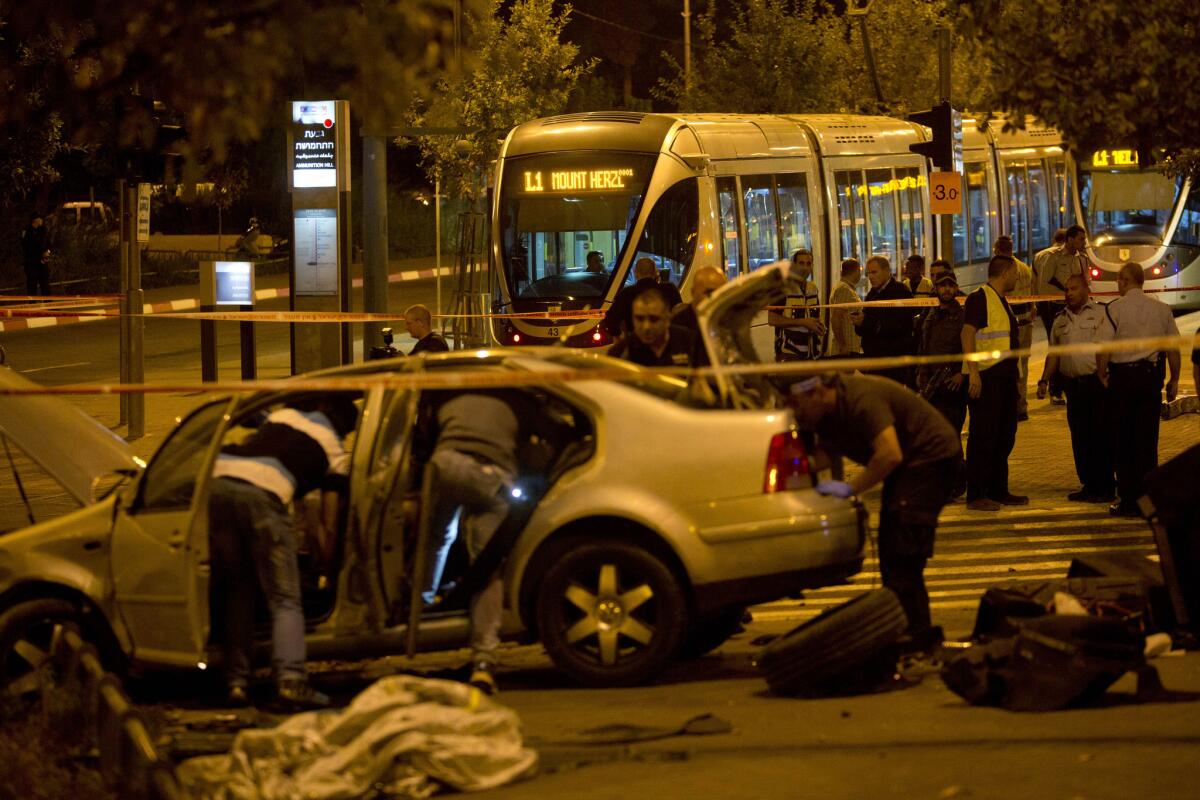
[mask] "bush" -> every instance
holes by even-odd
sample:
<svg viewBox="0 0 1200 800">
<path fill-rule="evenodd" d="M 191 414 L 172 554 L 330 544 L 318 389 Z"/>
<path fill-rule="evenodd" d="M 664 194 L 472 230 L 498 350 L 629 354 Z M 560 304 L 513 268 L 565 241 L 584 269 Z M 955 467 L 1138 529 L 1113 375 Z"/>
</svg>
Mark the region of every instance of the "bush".
<svg viewBox="0 0 1200 800">
<path fill-rule="evenodd" d="M 0 787 L 0 797 L 27 800 L 56 800 L 73 797 L 114 800 L 118 795 L 105 790 L 101 776 L 90 755 L 89 731 L 78 698 L 57 691 L 47 693 L 42 703 L 6 699 L 0 706 L 0 764 L 4 764 L 4 780 Z"/>
</svg>

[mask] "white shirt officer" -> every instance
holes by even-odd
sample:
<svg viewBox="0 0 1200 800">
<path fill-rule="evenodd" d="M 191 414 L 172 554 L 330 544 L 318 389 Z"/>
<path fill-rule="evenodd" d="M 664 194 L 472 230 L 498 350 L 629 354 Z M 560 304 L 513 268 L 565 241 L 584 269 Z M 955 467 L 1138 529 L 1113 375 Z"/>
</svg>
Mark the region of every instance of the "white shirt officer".
<svg viewBox="0 0 1200 800">
<path fill-rule="evenodd" d="M 1162 302 L 1145 294 L 1140 286 L 1134 286 L 1107 306 L 1107 317 L 1110 325 L 1104 325 L 1101 341 L 1128 340 L 1150 337 L 1179 336 L 1178 328 L 1169 306 Z M 1108 360 L 1113 364 L 1130 363 L 1143 360 L 1157 361 L 1160 350 L 1149 348 L 1145 350 L 1112 352 Z"/>
<path fill-rule="evenodd" d="M 1090 299 L 1077 311 L 1073 311 L 1068 307 L 1064 307 L 1055 318 L 1051 333 L 1051 345 L 1069 345 L 1099 342 L 1108 325 L 1104 307 Z M 1094 374 L 1096 370 L 1095 353 L 1065 353 L 1058 356 L 1058 369 L 1065 377 L 1076 378 Z"/>
</svg>

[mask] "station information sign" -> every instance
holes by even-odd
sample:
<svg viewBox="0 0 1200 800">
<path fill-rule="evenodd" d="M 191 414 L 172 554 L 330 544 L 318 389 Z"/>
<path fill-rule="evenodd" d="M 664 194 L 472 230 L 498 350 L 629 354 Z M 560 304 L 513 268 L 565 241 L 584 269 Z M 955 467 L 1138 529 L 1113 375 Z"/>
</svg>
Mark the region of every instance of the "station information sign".
<svg viewBox="0 0 1200 800">
<path fill-rule="evenodd" d="M 294 188 L 320 188 L 337 186 L 336 100 L 323 101 L 292 101 L 292 143 L 291 164 Z"/>
</svg>

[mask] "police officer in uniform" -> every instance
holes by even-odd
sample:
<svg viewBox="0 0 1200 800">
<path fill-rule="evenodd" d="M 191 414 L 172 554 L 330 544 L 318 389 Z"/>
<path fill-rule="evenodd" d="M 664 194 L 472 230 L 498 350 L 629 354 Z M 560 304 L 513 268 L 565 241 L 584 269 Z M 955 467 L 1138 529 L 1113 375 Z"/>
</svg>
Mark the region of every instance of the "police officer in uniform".
<svg viewBox="0 0 1200 800">
<path fill-rule="evenodd" d="M 816 433 L 820 448 L 830 457 L 835 480 L 821 481 L 815 489 L 822 494 L 844 497 L 862 494 L 882 481 L 883 485 L 878 534 L 882 583 L 896 593 L 906 614 L 914 649 L 928 651 L 939 639 L 931 625 L 929 602 L 923 576 L 926 561 L 932 556 L 937 520 L 959 477 L 962 461 L 960 438 L 936 408 L 893 380 L 877 376 L 824 374 L 792 385 L 791 402 L 799 427 Z M 843 480 L 842 457 L 864 465 L 864 469 L 847 482 Z"/>
<path fill-rule="evenodd" d="M 1011 494 L 1008 485 L 1008 459 L 1015 443 L 1017 424 L 1017 394 L 1018 365 L 1014 357 L 997 361 L 967 361 L 962 370 L 967 374 L 970 417 L 967 451 L 967 507 L 972 510 L 995 511 L 1006 505 L 1028 505 L 1029 497 Z M 988 264 L 988 282 L 969 295 L 964 305 L 963 353 L 998 350 L 1016 350 L 1018 345 L 1018 325 L 1006 299 L 1016 284 L 1018 271 L 1013 258 L 995 254 Z"/>
<path fill-rule="evenodd" d="M 1097 354 L 1097 372 L 1099 379 L 1110 391 L 1111 428 L 1114 438 L 1114 453 L 1119 500 L 1109 508 L 1114 516 L 1141 517 L 1136 502 L 1142 494 L 1142 479 L 1158 462 L 1158 438 L 1165 364 L 1170 366 L 1170 378 L 1166 384 L 1167 402 L 1173 401 L 1177 393 L 1180 376 L 1180 355 L 1177 347 L 1164 352 L 1151 349 Z M 1143 293 L 1144 271 L 1137 262 L 1129 262 L 1120 267 L 1117 282 L 1121 296 L 1106 307 L 1109 326 L 1104 326 L 1102 338 L 1116 341 L 1161 336 L 1179 336 L 1179 331 L 1169 306 Z"/>
<path fill-rule="evenodd" d="M 1018 270 L 1016 285 L 1013 291 L 1016 296 L 1027 297 L 1033 294 L 1033 273 L 1030 267 L 1014 255 L 1012 237 L 1003 234 L 994 241 L 994 254 L 1006 255 L 1013 258 Z M 1032 344 L 1033 322 L 1035 315 L 1035 307 L 1033 303 L 1012 304 L 1012 310 L 1018 324 L 1018 342 L 1021 350 L 1028 350 Z M 1027 390 L 1029 355 L 1018 358 L 1019 375 L 1018 380 L 1018 421 L 1028 420 Z"/>
<path fill-rule="evenodd" d="M 1107 410 L 1107 391 L 1101 384 L 1096 374 L 1096 357 L 1090 353 L 1048 355 L 1042 376 L 1037 385 L 1037 398 L 1045 399 L 1052 383 L 1066 393 L 1067 417 L 1076 469 L 1082 488 L 1067 495 L 1068 501 L 1112 503 L 1115 489 Z M 1054 320 L 1050 340 L 1052 346 L 1098 342 L 1107 323 L 1104 307 L 1090 299 L 1088 284 L 1080 274 L 1067 277 L 1065 296 L 1066 304 Z"/>
<path fill-rule="evenodd" d="M 797 288 L 786 296 L 787 311 L 768 311 L 768 323 L 776 329 L 775 347 L 776 361 L 789 361 L 818 358 L 821 353 L 821 339 L 827 329 L 820 319 L 820 297 L 817 286 L 811 279 L 814 261 L 812 253 L 806 249 L 801 249 L 792 254 L 793 274 L 797 276 Z"/>
</svg>

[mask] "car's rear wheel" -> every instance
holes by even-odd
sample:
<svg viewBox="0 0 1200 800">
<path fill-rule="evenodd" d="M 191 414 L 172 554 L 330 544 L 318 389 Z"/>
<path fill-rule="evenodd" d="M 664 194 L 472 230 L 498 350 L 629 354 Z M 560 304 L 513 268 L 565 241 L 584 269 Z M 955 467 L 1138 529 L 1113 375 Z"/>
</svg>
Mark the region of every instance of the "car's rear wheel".
<svg viewBox="0 0 1200 800">
<path fill-rule="evenodd" d="M 27 697 L 39 691 L 51 664 L 51 646 L 56 626 L 79 626 L 79 613 L 75 605 L 65 600 L 54 598 L 46 598 L 22 602 L 10 608 L 0 616 L 0 694 L 9 697 Z"/>
<path fill-rule="evenodd" d="M 678 651 L 687 627 L 687 607 L 681 581 L 672 570 L 655 555 L 635 545 L 620 541 L 576 543 L 555 558 L 541 579 L 536 604 L 541 641 L 557 666 L 582 684 L 590 686 L 623 686 L 644 683 L 654 678 Z"/>
</svg>

